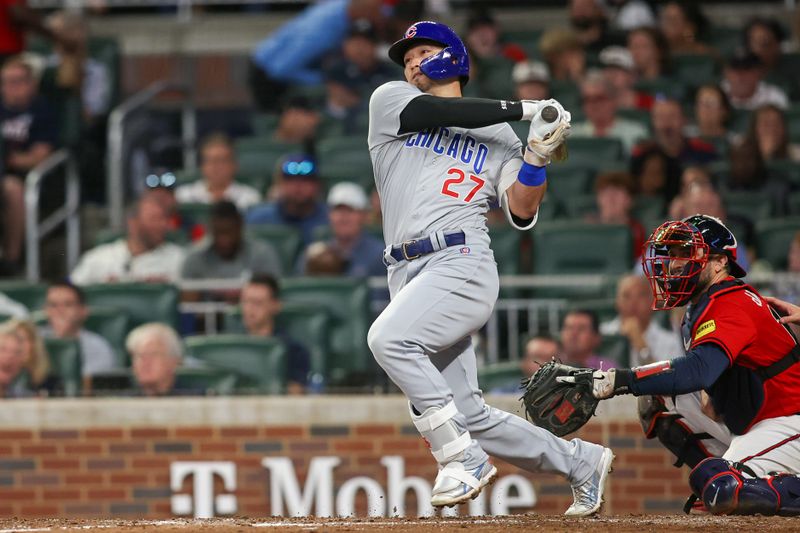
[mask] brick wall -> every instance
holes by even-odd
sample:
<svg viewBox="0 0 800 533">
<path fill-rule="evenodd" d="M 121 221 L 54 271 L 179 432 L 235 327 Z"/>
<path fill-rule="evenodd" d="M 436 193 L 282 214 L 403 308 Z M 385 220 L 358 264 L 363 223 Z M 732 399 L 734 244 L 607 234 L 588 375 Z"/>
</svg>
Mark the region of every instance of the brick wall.
<svg viewBox="0 0 800 533">
<path fill-rule="evenodd" d="M 171 516 L 170 464 L 174 461 L 233 461 L 236 465 L 238 511 L 239 515 L 266 516 L 270 514 L 269 476 L 261 461 L 266 455 L 291 457 L 302 490 L 311 459 L 320 456 L 339 456 L 343 462 L 333 471 L 335 488 L 354 476 L 367 476 L 386 486 L 386 469 L 379 463 L 382 456 L 399 455 L 405 459 L 405 476 L 419 476 L 432 483 L 436 470 L 431 456 L 414 428 L 403 419 L 402 399 L 393 400 L 390 420 L 363 419 L 357 408 L 341 421 L 324 413 L 303 417 L 303 413 L 315 412 L 313 402 L 325 402 L 320 398 L 302 400 L 313 404 L 296 409 L 297 420 L 309 419 L 309 424 L 286 423 L 290 415 L 278 421 L 230 422 L 221 425 L 213 419 L 201 424 L 192 417 L 160 412 L 160 423 L 123 416 L 114 425 L 114 408 L 109 406 L 107 420 L 95 415 L 103 400 L 83 400 L 83 406 L 69 410 L 70 416 L 44 416 L 25 427 L 24 408 L 11 424 L 9 401 L 0 406 L 0 516 L 149 517 L 158 518 Z M 617 455 L 607 510 L 617 513 L 650 511 L 678 513 L 688 493 L 685 469 L 679 470 L 671 466 L 672 456 L 653 441 L 643 439 L 640 426 L 632 417 L 598 416 L 578 434 L 582 438 L 611 445 Z M 568 484 L 555 475 L 530 475 L 497 460 L 501 476 L 519 472 L 532 480 L 538 500 L 535 512 L 560 513 L 572 502 Z M 146 400 L 133 400 L 125 406 L 133 412 L 148 413 L 153 406 Z M 364 514 L 366 503 L 363 493 L 356 501 L 356 509 Z M 192 494 L 191 476 L 184 480 L 182 492 Z M 225 409 L 211 403 L 206 406 L 225 418 Z M 276 409 L 286 409 L 285 399 L 274 399 Z M 264 400 L 253 412 L 270 405 L 270 400 Z M 364 397 L 352 400 L 371 404 L 374 400 Z M 413 497 L 409 496 L 408 507 L 415 510 Z M 215 490 L 224 492 L 220 478 Z M 50 404 L 39 404 L 46 410 Z"/>
</svg>

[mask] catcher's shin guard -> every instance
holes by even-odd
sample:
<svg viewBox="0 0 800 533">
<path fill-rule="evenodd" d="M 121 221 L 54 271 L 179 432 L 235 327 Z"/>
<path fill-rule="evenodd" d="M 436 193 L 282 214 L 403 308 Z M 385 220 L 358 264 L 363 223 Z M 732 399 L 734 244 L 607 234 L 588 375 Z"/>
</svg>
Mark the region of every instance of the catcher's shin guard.
<svg viewBox="0 0 800 533">
<path fill-rule="evenodd" d="M 706 433 L 695 434 L 682 420 L 682 416 L 675 414 L 669 414 L 661 398 L 657 396 L 640 396 L 638 400 L 638 413 L 646 438 L 651 439 L 655 437 L 670 451 L 677 457 L 674 466 L 679 467 L 685 464 L 692 468 L 711 455 L 702 444 L 702 440 L 712 437 Z"/>
<path fill-rule="evenodd" d="M 701 500 L 708 511 L 714 514 L 754 515 L 759 514 L 765 515 L 800 516 L 800 477 L 789 474 L 777 474 L 762 478 L 747 476 L 741 469 L 750 470 L 721 458 L 708 458 L 696 466 L 692 471 L 689 478 L 690 485 L 695 496 Z"/>
<path fill-rule="evenodd" d="M 410 402 L 409 407 L 412 420 L 415 426 L 430 447 L 432 454 L 439 464 L 443 465 L 455 459 L 470 446 L 472 440 L 468 430 L 461 433 L 452 419 L 458 412 L 455 403 L 452 401 L 441 408 L 434 407 L 427 409 L 423 414 L 418 414 Z"/>
</svg>

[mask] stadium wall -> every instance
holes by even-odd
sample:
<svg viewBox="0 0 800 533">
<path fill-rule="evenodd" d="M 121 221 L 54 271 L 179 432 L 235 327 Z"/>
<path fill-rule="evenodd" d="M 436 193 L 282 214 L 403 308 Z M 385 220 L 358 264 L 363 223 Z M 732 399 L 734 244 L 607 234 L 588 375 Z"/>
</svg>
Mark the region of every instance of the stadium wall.
<svg viewBox="0 0 800 533">
<path fill-rule="evenodd" d="M 0 516 L 49 517 L 125 517 L 162 518 L 180 515 L 206 516 L 228 514 L 251 516 L 334 514 L 379 515 L 428 512 L 425 502 L 437 469 L 423 441 L 409 422 L 405 400 L 400 397 L 312 397 L 19 400 L 0 402 Z M 635 414 L 635 400 L 629 396 L 602 403 L 598 415 L 577 436 L 612 446 L 617 456 L 607 510 L 616 513 L 641 512 L 679 512 L 688 492 L 685 469 L 672 468 L 673 457 L 656 442 L 645 440 Z M 561 513 L 571 502 L 570 486 L 555 475 L 532 476 L 498 460 L 501 477 L 490 493 L 462 511 L 477 515 L 522 512 Z M 520 409 L 514 396 L 489 399 L 498 406 L 513 411 Z M 422 491 L 418 509 L 414 489 Z"/>
</svg>

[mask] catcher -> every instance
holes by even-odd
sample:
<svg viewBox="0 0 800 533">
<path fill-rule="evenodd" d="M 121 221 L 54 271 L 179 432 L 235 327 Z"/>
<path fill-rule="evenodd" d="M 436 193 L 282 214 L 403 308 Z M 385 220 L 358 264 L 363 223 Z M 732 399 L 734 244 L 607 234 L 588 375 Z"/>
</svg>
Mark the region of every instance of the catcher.
<svg viewBox="0 0 800 533">
<path fill-rule="evenodd" d="M 720 457 L 706 457 L 692 469 L 689 480 L 693 495 L 685 510 L 698 498 L 707 511 L 716 514 L 800 515 L 800 347 L 794 335 L 780 320 L 779 313 L 751 287 L 740 280 L 746 274 L 736 261 L 736 238 L 720 220 L 709 216 L 694 215 L 683 220 L 666 222 L 646 241 L 642 263 L 654 296 L 654 310 L 664 310 L 687 305 L 681 329 L 687 355 L 637 368 L 608 370 L 580 369 L 549 363 L 528 384 L 524 399 L 529 414 L 540 425 L 559 431 L 580 427 L 593 412 L 594 402 L 620 394 L 661 395 L 674 398 L 701 391 L 708 432 L 714 431 L 719 420 L 731 433 L 730 444 Z M 650 425 L 668 414 L 651 404 Z"/>
</svg>

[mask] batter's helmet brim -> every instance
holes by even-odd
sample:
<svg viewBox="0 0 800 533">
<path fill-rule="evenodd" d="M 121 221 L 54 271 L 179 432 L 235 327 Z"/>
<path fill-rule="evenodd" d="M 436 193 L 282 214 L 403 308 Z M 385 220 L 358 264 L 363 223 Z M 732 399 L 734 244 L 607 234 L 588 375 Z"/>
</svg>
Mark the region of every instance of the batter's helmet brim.
<svg viewBox="0 0 800 533">
<path fill-rule="evenodd" d="M 401 67 L 405 68 L 404 57 L 407 51 L 415 46 L 422 44 L 432 44 L 439 47 L 446 48 L 447 44 L 443 43 L 427 38 L 420 37 L 420 38 L 413 37 L 399 40 L 392 45 L 388 51 L 388 55 L 390 59 Z"/>
</svg>

